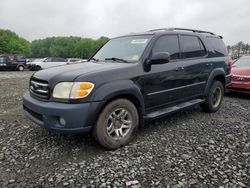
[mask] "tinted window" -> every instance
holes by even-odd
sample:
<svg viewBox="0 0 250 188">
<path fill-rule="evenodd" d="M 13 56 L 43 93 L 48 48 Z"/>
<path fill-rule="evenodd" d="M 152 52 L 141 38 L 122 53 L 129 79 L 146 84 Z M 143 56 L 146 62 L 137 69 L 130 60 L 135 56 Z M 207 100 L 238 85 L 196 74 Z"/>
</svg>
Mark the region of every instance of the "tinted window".
<svg viewBox="0 0 250 188">
<path fill-rule="evenodd" d="M 8 56 L 8 60 L 10 61 L 14 61 L 15 60 L 14 56 Z"/>
<path fill-rule="evenodd" d="M 227 50 L 224 43 L 222 39 L 215 37 L 207 37 L 207 41 L 214 51 L 214 52 L 216 56 L 227 56 L 228 54 Z"/>
<path fill-rule="evenodd" d="M 170 55 L 170 59 L 178 59 L 180 58 L 179 45 L 178 39 L 177 35 L 169 35 L 161 37 L 160 37 L 157 41 L 153 49 L 153 54 L 160 52 L 168 52 Z"/>
<path fill-rule="evenodd" d="M 17 61 L 26 61 L 25 57 L 21 56 L 17 56 Z"/>
<path fill-rule="evenodd" d="M 192 58 L 204 56 L 206 53 L 206 51 L 203 44 L 201 42 L 199 38 L 195 36 L 191 36 L 183 35 L 184 36 L 180 36 L 180 42 L 182 54 L 183 59 L 184 58 Z"/>
</svg>

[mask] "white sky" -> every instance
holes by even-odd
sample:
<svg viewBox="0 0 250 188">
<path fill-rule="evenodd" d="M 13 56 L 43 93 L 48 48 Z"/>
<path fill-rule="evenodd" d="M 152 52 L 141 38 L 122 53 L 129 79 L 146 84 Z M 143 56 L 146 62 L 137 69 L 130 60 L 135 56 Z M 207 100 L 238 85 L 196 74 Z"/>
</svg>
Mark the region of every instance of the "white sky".
<svg viewBox="0 0 250 188">
<path fill-rule="evenodd" d="M 133 32 L 139 32 L 157 28 L 176 27 L 192 28 L 211 31 L 223 36 L 226 44 L 234 44 L 240 40 L 250 44 L 250 0 L 162 0 L 0 0 L 0 28 L 5 29 L 9 29 L 30 41 L 36 39 L 54 36 L 78 36 L 96 38 L 103 36 L 113 37 Z"/>
</svg>

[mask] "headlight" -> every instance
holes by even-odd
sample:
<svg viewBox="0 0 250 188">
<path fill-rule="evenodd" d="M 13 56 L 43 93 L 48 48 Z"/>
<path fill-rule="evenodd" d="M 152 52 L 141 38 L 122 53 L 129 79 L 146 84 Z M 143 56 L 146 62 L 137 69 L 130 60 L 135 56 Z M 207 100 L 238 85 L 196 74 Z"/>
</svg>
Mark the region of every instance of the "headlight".
<svg viewBox="0 0 250 188">
<path fill-rule="evenodd" d="M 94 88 L 94 84 L 89 82 L 75 82 L 73 85 L 70 96 L 71 99 L 77 99 L 87 97 L 93 89 Z"/>
<path fill-rule="evenodd" d="M 54 98 L 67 99 L 77 99 L 87 97 L 90 93 L 94 87 L 94 84 L 89 82 L 61 82 L 56 85 L 53 92 L 53 96 Z"/>
</svg>

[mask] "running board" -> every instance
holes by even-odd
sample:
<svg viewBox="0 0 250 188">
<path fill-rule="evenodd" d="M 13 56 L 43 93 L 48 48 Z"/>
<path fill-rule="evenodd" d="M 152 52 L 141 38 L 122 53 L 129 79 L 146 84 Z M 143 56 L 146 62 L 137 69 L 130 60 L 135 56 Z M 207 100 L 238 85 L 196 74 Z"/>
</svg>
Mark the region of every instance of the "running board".
<svg viewBox="0 0 250 188">
<path fill-rule="evenodd" d="M 204 102 L 206 100 L 202 99 L 194 99 L 196 100 L 192 100 L 187 102 L 181 103 L 175 106 L 170 107 L 156 111 L 152 112 L 148 114 L 143 118 L 147 119 L 151 119 L 161 116 L 174 112 L 179 111 L 177 110 L 181 110 L 185 108 L 191 107 L 191 106 L 199 104 Z"/>
</svg>

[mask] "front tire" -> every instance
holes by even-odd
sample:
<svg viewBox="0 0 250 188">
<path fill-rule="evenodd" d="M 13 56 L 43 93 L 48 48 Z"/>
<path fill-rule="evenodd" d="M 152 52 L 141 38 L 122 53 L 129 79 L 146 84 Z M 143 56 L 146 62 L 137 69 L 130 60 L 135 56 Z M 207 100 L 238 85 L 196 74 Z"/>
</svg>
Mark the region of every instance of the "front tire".
<svg viewBox="0 0 250 188">
<path fill-rule="evenodd" d="M 34 69 L 36 71 L 42 70 L 42 67 L 38 65 L 36 65 Z"/>
<path fill-rule="evenodd" d="M 101 113 L 94 128 L 93 133 L 95 138 L 99 144 L 108 149 L 116 149 L 129 143 L 134 137 L 138 128 L 139 122 L 139 117 L 137 109 L 134 104 L 130 101 L 126 99 L 117 99 L 107 104 Z"/>
<path fill-rule="evenodd" d="M 201 103 L 201 109 L 202 107 L 203 111 L 211 113 L 215 113 L 216 112 L 220 109 L 224 94 L 224 88 L 223 84 L 219 81 L 214 81 L 210 89 L 208 94 L 205 99 L 205 101 L 202 105 Z"/>
</svg>

